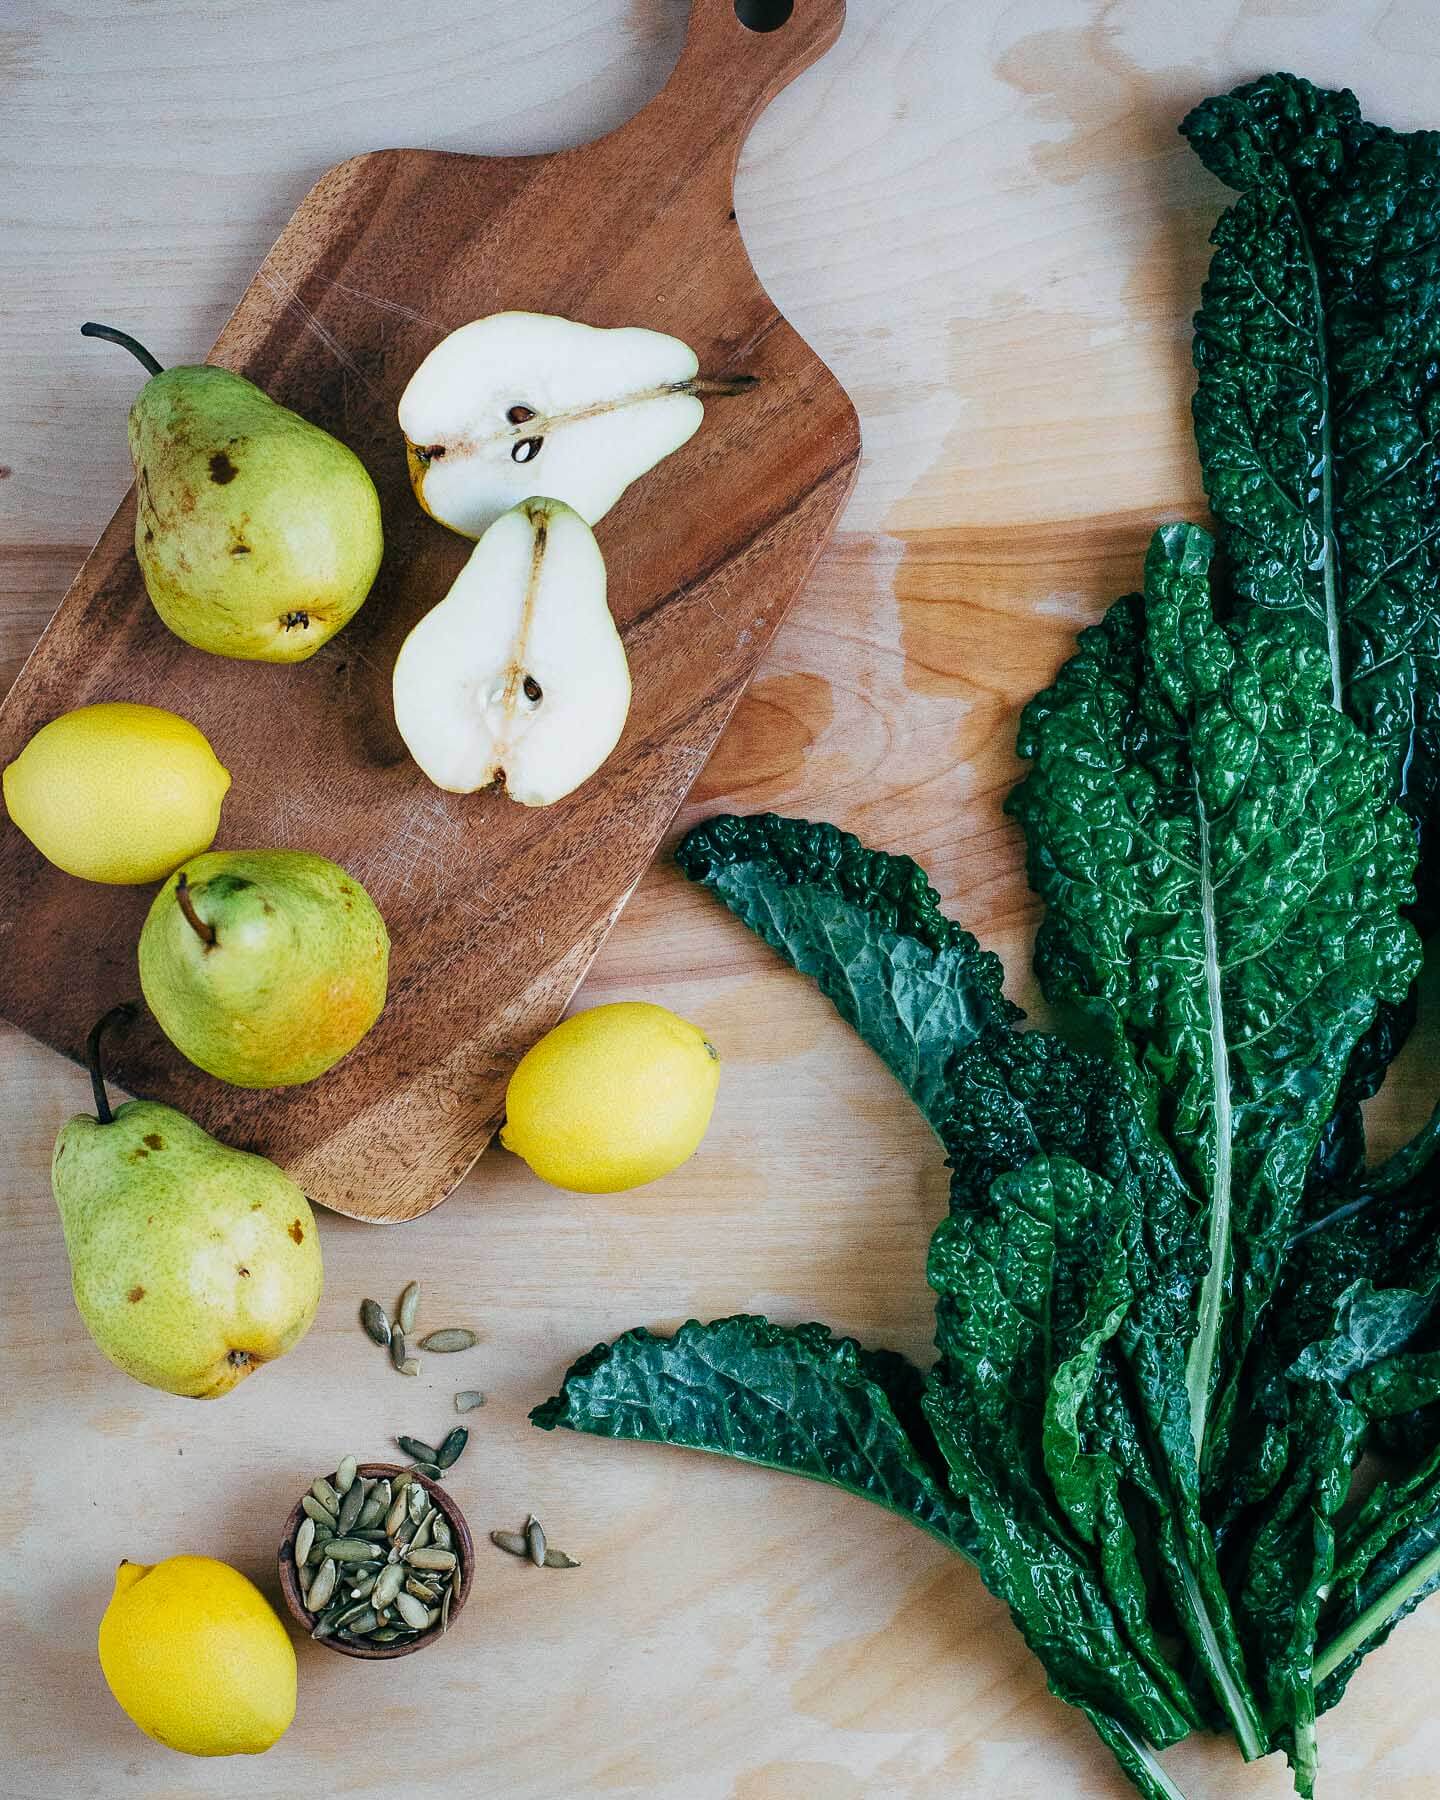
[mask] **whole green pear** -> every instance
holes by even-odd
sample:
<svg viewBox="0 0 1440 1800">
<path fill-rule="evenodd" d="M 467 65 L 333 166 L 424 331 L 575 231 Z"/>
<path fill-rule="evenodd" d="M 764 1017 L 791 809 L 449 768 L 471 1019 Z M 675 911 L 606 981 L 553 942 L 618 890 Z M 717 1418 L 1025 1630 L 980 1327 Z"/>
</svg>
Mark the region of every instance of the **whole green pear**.
<svg viewBox="0 0 1440 1800">
<path fill-rule="evenodd" d="M 136 553 L 151 601 L 168 627 L 192 646 L 227 657 L 288 663 L 306 659 L 346 624 L 365 600 L 380 564 L 383 546 L 379 501 L 371 479 L 355 454 L 327 432 L 274 401 L 245 377 L 205 364 L 164 369 L 134 340 L 112 328 L 87 324 L 84 333 L 122 343 L 152 372 L 129 412 L 129 440 L 137 484 Z"/>
<path fill-rule="evenodd" d="M 109 1109 L 99 1064 L 99 1033 L 123 1008 L 103 1019 L 91 1036 L 90 1053 L 97 1112 L 73 1117 L 58 1135 L 52 1161 L 52 1187 L 62 1221 L 77 1307 L 95 1343 L 116 1366 L 146 1385 L 184 1396 L 212 1399 L 229 1391 L 261 1364 L 284 1354 L 306 1333 L 316 1313 L 323 1281 L 319 1233 L 303 1192 L 272 1161 L 227 1147 L 174 1107 L 136 1100 Z"/>
<path fill-rule="evenodd" d="M 333 861 L 304 851 L 271 850 L 209 852 L 192 858 L 160 888 L 142 928 L 138 952 L 140 981 L 149 1008 L 175 1048 L 203 1070 L 237 1086 L 256 1088 L 301 1084 L 323 1073 L 357 1044 L 379 1017 L 387 991 L 389 938 L 381 915 L 359 882 Z"/>
</svg>

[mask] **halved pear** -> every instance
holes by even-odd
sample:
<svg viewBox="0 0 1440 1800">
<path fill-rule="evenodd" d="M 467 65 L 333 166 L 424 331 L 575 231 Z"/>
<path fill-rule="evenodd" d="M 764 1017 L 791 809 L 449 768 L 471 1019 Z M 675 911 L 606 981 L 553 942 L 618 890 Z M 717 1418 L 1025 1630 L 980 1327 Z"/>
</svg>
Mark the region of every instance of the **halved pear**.
<svg viewBox="0 0 1440 1800">
<path fill-rule="evenodd" d="M 466 793 L 497 783 L 523 805 L 546 806 L 572 791 L 600 767 L 620 737 L 628 713 L 631 689 L 626 653 L 607 606 L 605 565 L 591 529 L 573 508 L 554 498 L 531 497 L 504 514 L 485 532 L 445 598 L 415 626 L 403 644 L 392 675 L 396 725 L 419 766 L 439 788 Z"/>
<path fill-rule="evenodd" d="M 467 536 L 478 537 L 506 510 L 537 492 L 565 501 L 593 526 L 618 499 L 628 485 L 688 440 L 704 418 L 700 393 L 732 393 L 752 385 L 750 378 L 702 381 L 696 354 L 678 338 L 642 328 L 596 328 L 558 316 L 510 311 L 472 322 L 451 333 L 421 362 L 399 401 L 399 421 L 406 438 L 412 485 L 422 507 L 438 521 Z"/>
</svg>

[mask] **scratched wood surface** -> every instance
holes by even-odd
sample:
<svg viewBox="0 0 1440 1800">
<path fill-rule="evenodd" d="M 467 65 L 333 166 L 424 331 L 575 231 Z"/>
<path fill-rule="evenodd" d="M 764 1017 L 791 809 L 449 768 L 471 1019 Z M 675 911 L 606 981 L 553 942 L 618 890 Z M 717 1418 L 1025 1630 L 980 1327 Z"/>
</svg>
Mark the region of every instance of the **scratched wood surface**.
<svg viewBox="0 0 1440 1800">
<path fill-rule="evenodd" d="M 98 1357 L 76 1322 L 46 1173 L 53 1131 L 86 1097 L 77 1071 L 14 1032 L 0 1033 L 7 1478 L 0 1496 L 0 1739 L 6 1800 L 390 1795 L 677 1800 L 1122 1800 L 1124 1790 L 1076 1717 L 1051 1699 L 1012 1627 L 969 1571 L 898 1520 L 810 1485 L 699 1458 L 534 1433 L 523 1417 L 578 1350 L 627 1326 L 756 1307 L 926 1353 L 925 1242 L 943 1206 L 944 1173 L 908 1105 L 814 994 L 658 862 L 646 875 L 579 998 L 653 997 L 707 1024 L 727 1058 L 720 1108 L 701 1156 L 665 1184 L 617 1199 L 577 1200 L 544 1190 L 503 1153 L 488 1153 L 445 1208 L 393 1233 L 325 1218 L 328 1289 L 315 1330 L 293 1355 L 208 1409 L 138 1389 Z M 1277 65 L 1357 87 L 1371 116 L 1407 127 L 1439 122 L 1434 8 L 1426 0 L 1180 5 L 854 0 L 840 45 L 772 105 L 749 139 L 736 189 L 739 224 L 766 289 L 858 401 L 868 454 L 844 523 L 692 794 L 691 809 L 769 806 L 831 817 L 927 861 L 952 908 L 1006 956 L 1021 1001 L 1033 910 L 1001 809 L 1016 710 L 1110 597 L 1132 585 L 1151 524 L 1200 505 L 1188 425 L 1188 324 L 1221 196 L 1172 133 L 1197 95 Z M 497 153 L 558 147 L 620 122 L 660 86 L 682 37 L 681 3 L 453 0 L 401 15 L 376 0 L 288 9 L 90 0 L 61 12 L 22 0 L 0 42 L 5 327 L 0 349 L 0 670 L 15 672 L 128 478 L 122 426 L 132 378 L 71 334 L 99 306 L 149 321 L 171 355 L 201 351 L 312 178 L 341 157 L 385 141 Z M 541 1578 L 498 1556 L 449 1645 L 381 1671 L 301 1648 L 301 1714 L 280 1748 L 241 1765 L 182 1762 L 137 1736 L 105 1694 L 92 1648 L 114 1561 L 200 1548 L 265 1577 L 273 1535 L 302 1477 L 348 1448 L 380 1455 L 388 1431 L 440 1429 L 456 1385 L 490 1392 L 454 1491 L 480 1531 L 536 1508 L 585 1568 Z M 1433 1800 L 1440 1743 L 1433 1693 L 1439 1602 L 1374 1655 L 1323 1732 L 1327 1795 Z M 362 1293 L 390 1294 L 420 1275 L 429 1319 L 472 1319 L 487 1336 L 462 1368 L 393 1378 L 352 1324 Z M 1192 1800 L 1281 1800 L 1281 1768 L 1243 1769 L 1224 1746 L 1189 1745 L 1166 1759 Z M 1390 1126 L 1433 1085 L 1433 1036 L 1406 1059 Z"/>
</svg>

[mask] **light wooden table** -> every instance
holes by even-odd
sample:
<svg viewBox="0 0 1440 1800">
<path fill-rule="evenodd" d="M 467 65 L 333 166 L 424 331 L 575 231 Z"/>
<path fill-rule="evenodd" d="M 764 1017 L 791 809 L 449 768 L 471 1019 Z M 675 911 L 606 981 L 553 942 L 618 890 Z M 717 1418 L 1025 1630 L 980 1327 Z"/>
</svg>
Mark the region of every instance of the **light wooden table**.
<svg viewBox="0 0 1440 1800">
<path fill-rule="evenodd" d="M 663 1185 L 611 1200 L 561 1197 L 496 1150 L 446 1205 L 416 1225 L 386 1230 L 325 1218 L 326 1300 L 304 1346 L 212 1407 L 140 1389 L 98 1356 L 75 1316 L 47 1172 L 54 1131 L 87 1097 L 80 1073 L 11 1032 L 0 1032 L 4 1439 L 0 1787 L 5 1799 L 374 1796 L 695 1800 L 1021 1800 L 1124 1792 L 1078 1717 L 1047 1697 L 1037 1667 L 973 1573 L 905 1524 L 826 1489 L 695 1457 L 534 1433 L 524 1418 L 579 1350 L 628 1326 L 755 1308 L 927 1353 L 924 1245 L 944 1203 L 945 1171 L 909 1104 L 817 996 L 663 865 L 643 881 L 581 999 L 654 998 L 706 1024 L 727 1063 L 716 1123 L 698 1159 Z M 1110 598 L 1133 585 L 1152 524 L 1201 506 L 1189 421 L 1189 325 L 1222 195 L 1173 132 L 1194 99 L 1273 66 L 1356 87 L 1370 116 L 1404 127 L 1440 123 L 1435 0 L 854 1 L 842 43 L 760 119 L 741 164 L 738 216 L 761 279 L 857 400 L 868 457 L 844 525 L 697 789 L 691 816 L 725 805 L 825 816 L 925 861 L 954 911 L 1004 955 L 1022 1001 L 1033 916 L 1015 833 L 1002 816 L 1016 712 Z M 0 37 L 0 464 L 0 681 L 11 678 L 128 480 L 124 423 L 135 372 L 75 333 L 92 314 L 132 326 L 168 361 L 199 357 L 300 196 L 326 165 L 389 143 L 513 153 L 577 142 L 623 119 L 660 86 L 681 41 L 684 0 L 451 0 L 403 9 L 380 0 L 11 2 Z M 495 1554 L 451 1642 L 405 1663 L 366 1668 L 302 1644 L 300 1716 L 282 1745 L 258 1762 L 191 1763 L 135 1734 L 103 1689 L 93 1641 L 115 1562 L 195 1549 L 228 1558 L 267 1583 L 277 1526 L 302 1482 L 348 1449 L 377 1455 L 393 1430 L 441 1431 L 462 1371 L 433 1358 L 415 1384 L 394 1378 L 354 1324 L 362 1293 L 388 1298 L 415 1275 L 430 1321 L 472 1320 L 486 1335 L 462 1372 L 491 1394 L 453 1488 L 478 1532 L 537 1510 L 584 1569 L 544 1577 Z M 1323 1732 L 1328 1796 L 1426 1800 L 1437 1792 L 1439 1604 L 1373 1658 Z M 1224 1747 L 1185 1746 L 1167 1763 L 1204 1800 L 1286 1793 L 1282 1769 L 1244 1770 Z M 1401 1072 L 1412 1112 L 1433 1055 L 1421 1044 Z"/>
</svg>

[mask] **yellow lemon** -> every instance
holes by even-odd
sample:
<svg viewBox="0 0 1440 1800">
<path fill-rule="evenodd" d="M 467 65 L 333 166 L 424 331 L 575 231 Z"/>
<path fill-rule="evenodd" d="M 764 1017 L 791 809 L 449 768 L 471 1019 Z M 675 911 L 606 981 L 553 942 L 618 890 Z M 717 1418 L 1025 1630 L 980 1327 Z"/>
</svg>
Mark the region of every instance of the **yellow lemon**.
<svg viewBox="0 0 1440 1800">
<path fill-rule="evenodd" d="M 124 1561 L 117 1569 L 114 1591 L 99 1628 L 98 1648 L 102 1671 L 115 1699 L 139 1728 L 162 1745 L 196 1756 L 255 1754 L 269 1749 L 290 1726 L 296 1706 L 296 1657 L 283 1624 L 259 1590 L 242 1574 L 217 1559 L 179 1554 L 150 1567 Z"/>
<path fill-rule="evenodd" d="M 501 1143 L 524 1159 L 538 1176 L 554 1185 L 588 1193 L 612 1192 L 643 1185 L 675 1169 L 695 1152 L 709 1124 L 719 1083 L 719 1054 L 700 1029 L 655 1004 L 628 1002 L 598 1007 L 568 1018 L 543 1037 L 522 1059 L 509 1083 Z"/>
<path fill-rule="evenodd" d="M 213 841 L 230 777 L 203 734 L 187 720 L 162 709 L 135 703 L 105 702 L 68 712 L 41 728 L 3 773 L 3 797 L 11 819 L 47 859 L 69 874 L 108 884 L 141 884 L 162 879 Z"/>
</svg>

